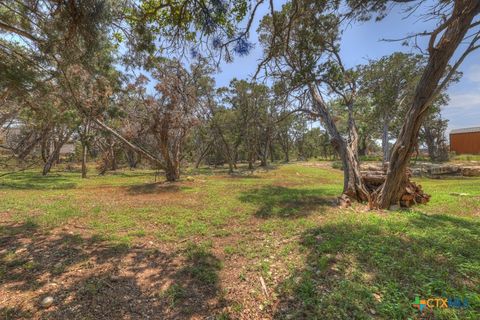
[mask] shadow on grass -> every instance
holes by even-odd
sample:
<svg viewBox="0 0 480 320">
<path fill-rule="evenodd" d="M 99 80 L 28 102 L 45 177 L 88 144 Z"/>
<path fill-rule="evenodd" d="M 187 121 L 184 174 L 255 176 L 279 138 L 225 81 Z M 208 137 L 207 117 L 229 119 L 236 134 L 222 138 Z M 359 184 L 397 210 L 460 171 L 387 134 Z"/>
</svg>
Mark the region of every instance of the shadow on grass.
<svg viewBox="0 0 480 320">
<path fill-rule="evenodd" d="M 242 178 L 244 177 L 249 178 L 260 178 L 260 176 L 254 176 L 255 173 L 263 172 L 267 172 L 273 170 L 275 170 L 279 167 L 276 165 L 270 165 L 263 167 L 256 165 L 253 170 L 248 168 L 247 163 L 237 164 L 237 169 L 234 169 L 234 171 L 231 175 L 229 171 L 228 165 L 220 166 L 216 167 L 210 166 L 208 167 L 190 168 L 184 174 L 193 176 L 200 175 L 217 175 Z"/>
<path fill-rule="evenodd" d="M 144 194 L 149 194 L 177 192 L 181 190 L 183 188 L 176 184 L 166 183 L 149 183 L 145 184 L 141 184 L 135 185 L 128 187 L 128 193 L 133 195 Z"/>
<path fill-rule="evenodd" d="M 255 213 L 256 217 L 266 218 L 273 217 L 294 218 L 308 215 L 314 211 L 333 206 L 336 204 L 336 196 L 322 189 L 295 189 L 277 186 L 266 186 L 261 188 L 250 190 L 241 194 L 240 198 L 241 202 L 257 204 L 261 207 Z"/>
<path fill-rule="evenodd" d="M 183 251 L 168 253 L 151 246 L 141 245 L 130 247 L 105 241 L 98 237 L 92 236 L 87 237 L 68 233 L 52 234 L 45 234 L 34 224 L 12 224 L 0 226 L 0 286 L 1 298 L 0 317 L 10 319 L 22 318 L 75 319 L 169 319 L 206 318 L 212 315 L 220 314 L 226 302 L 223 298 L 218 274 L 222 263 L 210 251 L 210 247 L 199 245 L 190 245 Z M 55 305 L 47 309 L 42 309 L 38 303 L 47 296 L 53 296 Z"/>
<path fill-rule="evenodd" d="M 0 189 L 8 189 L 31 190 L 44 190 L 67 189 L 71 189 L 76 188 L 77 184 L 73 182 L 72 183 L 70 178 L 54 174 L 46 176 L 42 176 L 41 174 L 33 173 L 20 173 L 0 178 Z"/>
<path fill-rule="evenodd" d="M 249 171 L 248 174 L 235 172 L 232 174 L 227 175 L 229 176 L 225 176 L 226 178 L 237 179 L 261 179 L 262 177 L 258 175 L 252 174 L 251 175 Z"/>
<path fill-rule="evenodd" d="M 307 253 L 306 266 L 297 270 L 276 289 L 281 299 L 274 318 L 279 319 L 409 319 L 419 319 L 420 313 L 411 305 L 417 295 L 423 298 L 437 297 L 441 296 L 467 298 L 470 306 L 465 309 L 438 309 L 433 312 L 436 319 L 480 319 L 480 251 L 478 247 L 480 239 L 480 222 L 469 219 L 465 219 L 444 215 L 428 216 L 416 213 L 402 213 L 395 217 L 348 217 L 305 232 L 302 237 L 301 244 Z"/>
</svg>

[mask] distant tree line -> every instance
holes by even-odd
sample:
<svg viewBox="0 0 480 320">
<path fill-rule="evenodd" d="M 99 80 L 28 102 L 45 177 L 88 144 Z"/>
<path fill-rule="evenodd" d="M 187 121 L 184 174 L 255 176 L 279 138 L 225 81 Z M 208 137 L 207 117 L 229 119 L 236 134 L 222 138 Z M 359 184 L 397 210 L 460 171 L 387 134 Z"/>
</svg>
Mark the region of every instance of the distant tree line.
<svg viewBox="0 0 480 320">
<path fill-rule="evenodd" d="M 426 145 L 432 161 L 445 160 L 445 120 L 440 117 L 440 109 L 448 100 L 446 90 L 451 83 L 461 79 L 457 69 L 469 54 L 480 47 L 480 2 L 464 0 L 443 1 L 430 5 L 423 0 L 336 1 L 292 0 L 277 9 L 273 1 L 220 1 L 102 0 L 28 1 L 20 0 L 0 2 L 0 126 L 2 131 L 13 127 L 22 128 L 14 143 L 1 145 L 4 164 L 20 161 L 23 167 L 40 162 L 46 175 L 59 160 L 62 146 L 74 138 L 81 144 L 82 176 L 87 177 L 87 160 L 92 157 L 98 159 L 100 173 L 114 169 L 123 161 L 134 167 L 140 160 L 165 171 L 166 180 L 175 181 L 180 177 L 182 163 L 227 164 L 231 172 L 243 160 L 251 168 L 273 161 L 338 156 L 344 172 L 343 193 L 351 199 L 367 202 L 372 206 L 386 208 L 398 202 L 408 181 L 405 172 L 411 158 L 422 144 Z M 437 22 L 432 30 L 405 36 L 403 41 L 419 49 L 420 55 L 397 53 L 355 67 L 345 66 L 341 50 L 341 38 L 345 25 L 373 19 L 382 20 L 396 3 L 407 3 L 407 13 L 423 8 L 424 18 Z M 227 88 L 216 88 L 212 77 L 220 60 L 231 61 L 235 55 L 247 55 L 252 46 L 248 37 L 258 7 L 264 3 L 271 9 L 262 19 L 258 31 L 264 54 L 253 80 L 233 80 Z M 360 172 L 361 155 L 374 149 L 381 140 L 382 158 L 388 165 L 387 178 L 379 190 L 372 193 L 365 188 Z M 429 39 L 426 48 L 420 48 L 418 40 L 421 36 Z M 310 128 L 310 122 L 321 123 Z"/>
</svg>

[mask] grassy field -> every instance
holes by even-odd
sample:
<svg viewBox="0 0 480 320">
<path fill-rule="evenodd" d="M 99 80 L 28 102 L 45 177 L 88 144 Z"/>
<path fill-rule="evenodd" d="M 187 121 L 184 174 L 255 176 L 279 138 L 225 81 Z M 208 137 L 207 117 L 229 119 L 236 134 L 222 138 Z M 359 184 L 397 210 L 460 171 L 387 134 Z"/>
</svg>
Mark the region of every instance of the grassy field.
<svg viewBox="0 0 480 320">
<path fill-rule="evenodd" d="M 335 198 L 341 192 L 342 173 L 326 163 L 288 164 L 229 177 L 224 170 L 200 169 L 187 172 L 188 179 L 174 184 L 155 183 L 153 171 L 123 171 L 82 180 L 77 172 L 54 172 L 46 178 L 35 172 L 24 172 L 0 178 L 0 319 L 32 318 L 45 319 L 413 319 L 421 319 L 419 311 L 411 306 L 417 295 L 422 299 L 443 296 L 468 299 L 468 307 L 441 309 L 426 312 L 428 319 L 480 319 L 480 178 L 436 180 L 422 179 L 417 180 L 432 197 L 429 204 L 410 210 L 391 212 L 368 211 L 361 204 L 347 209 L 337 208 Z M 54 305 L 47 309 L 40 308 L 39 301 L 46 296 L 54 297 Z"/>
</svg>

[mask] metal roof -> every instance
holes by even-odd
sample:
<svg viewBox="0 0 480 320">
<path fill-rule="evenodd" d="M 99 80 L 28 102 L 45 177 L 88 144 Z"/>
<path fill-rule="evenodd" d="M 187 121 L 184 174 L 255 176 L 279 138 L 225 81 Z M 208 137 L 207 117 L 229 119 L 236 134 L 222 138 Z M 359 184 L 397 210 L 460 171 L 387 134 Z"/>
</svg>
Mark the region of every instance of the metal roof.
<svg viewBox="0 0 480 320">
<path fill-rule="evenodd" d="M 450 134 L 470 133 L 476 132 L 480 132 L 480 127 L 470 127 L 472 128 L 467 128 L 455 129 L 450 132 Z"/>
</svg>

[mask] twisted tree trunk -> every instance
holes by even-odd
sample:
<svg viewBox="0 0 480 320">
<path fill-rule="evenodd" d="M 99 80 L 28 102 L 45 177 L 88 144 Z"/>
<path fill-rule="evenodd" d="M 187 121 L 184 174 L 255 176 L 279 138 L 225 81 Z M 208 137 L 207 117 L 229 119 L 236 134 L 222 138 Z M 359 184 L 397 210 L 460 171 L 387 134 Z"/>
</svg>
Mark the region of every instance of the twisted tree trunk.
<svg viewBox="0 0 480 320">
<path fill-rule="evenodd" d="M 398 138 L 392 150 L 385 183 L 380 192 L 374 204 L 381 208 L 386 208 L 399 202 L 408 179 L 405 173 L 412 154 L 417 143 L 420 128 L 428 113 L 428 109 L 441 88 L 446 82 L 440 80 L 444 77 L 449 61 L 464 38 L 472 23 L 473 19 L 480 11 L 480 0 L 460 0 L 455 2 L 453 11 L 445 26 L 441 26 L 431 35 L 429 49 L 429 61 L 417 86 L 412 104 L 407 114 Z M 436 35 L 443 33 L 439 41 L 435 46 Z M 464 54 L 460 60 L 465 57 Z"/>
<path fill-rule="evenodd" d="M 309 84 L 309 90 L 314 102 L 314 107 L 317 113 L 331 138 L 332 146 L 339 155 L 342 162 L 344 178 L 343 194 L 354 200 L 361 201 L 369 201 L 370 196 L 364 185 L 361 174 L 359 158 L 358 157 L 358 135 L 355 123 L 353 117 L 352 106 L 349 104 L 349 118 L 348 122 L 349 130 L 349 136 L 348 141 L 342 137 L 335 124 L 322 97 L 314 84 Z"/>
</svg>

